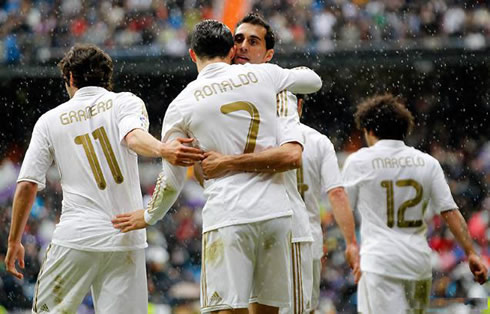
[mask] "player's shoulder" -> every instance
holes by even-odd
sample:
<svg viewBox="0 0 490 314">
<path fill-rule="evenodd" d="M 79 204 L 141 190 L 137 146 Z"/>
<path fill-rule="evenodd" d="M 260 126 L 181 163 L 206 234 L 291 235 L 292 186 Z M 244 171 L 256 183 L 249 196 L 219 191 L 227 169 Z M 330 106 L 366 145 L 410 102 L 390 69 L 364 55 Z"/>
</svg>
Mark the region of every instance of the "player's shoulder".
<svg viewBox="0 0 490 314">
<path fill-rule="evenodd" d="M 302 123 L 301 122 L 300 127 L 305 137 L 309 138 L 313 141 L 317 142 L 321 142 L 324 144 L 333 145 L 330 140 L 326 135 L 315 129 L 309 126 Z"/>
<path fill-rule="evenodd" d="M 134 103 L 135 102 L 144 102 L 140 97 L 131 92 L 124 91 L 122 92 L 117 92 L 107 91 L 106 97 L 112 98 L 118 101 L 124 102 L 127 101 Z"/>
</svg>

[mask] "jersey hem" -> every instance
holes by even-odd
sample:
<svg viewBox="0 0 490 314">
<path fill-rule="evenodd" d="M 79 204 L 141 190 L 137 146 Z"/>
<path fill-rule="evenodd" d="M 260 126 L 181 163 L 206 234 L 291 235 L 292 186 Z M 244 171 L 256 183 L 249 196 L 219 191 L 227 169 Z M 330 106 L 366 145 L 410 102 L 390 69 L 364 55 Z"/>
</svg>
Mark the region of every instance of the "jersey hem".
<svg viewBox="0 0 490 314">
<path fill-rule="evenodd" d="M 291 241 L 291 243 L 295 243 L 310 242 L 314 242 L 313 237 L 293 237 Z"/>
<path fill-rule="evenodd" d="M 82 246 L 70 244 L 68 244 L 54 240 L 50 243 L 60 246 L 68 248 L 73 249 L 84 251 L 99 252 L 113 252 L 118 251 L 116 252 L 125 251 L 131 251 L 135 250 L 144 249 L 148 247 L 148 243 L 145 242 L 143 245 L 140 245 L 128 247 L 120 247 L 102 248 L 98 248 Z"/>
<path fill-rule="evenodd" d="M 394 274 L 387 274 L 373 269 L 369 269 L 369 267 L 366 269 L 361 269 L 362 272 L 368 272 L 388 277 L 397 279 L 410 280 L 420 280 L 431 279 L 432 277 L 432 273 L 430 276 L 426 277 L 423 276 L 419 277 L 406 276 L 402 275 Z"/>
<path fill-rule="evenodd" d="M 289 212 L 279 213 L 275 215 L 265 216 L 258 218 L 246 220 L 243 220 L 239 222 L 225 222 L 220 224 L 214 225 L 205 228 L 204 227 L 202 232 L 203 234 L 210 231 L 229 226 L 236 225 L 246 224 L 258 222 L 272 219 L 277 218 L 288 216 L 292 216 L 292 210 L 287 211 Z"/>
</svg>

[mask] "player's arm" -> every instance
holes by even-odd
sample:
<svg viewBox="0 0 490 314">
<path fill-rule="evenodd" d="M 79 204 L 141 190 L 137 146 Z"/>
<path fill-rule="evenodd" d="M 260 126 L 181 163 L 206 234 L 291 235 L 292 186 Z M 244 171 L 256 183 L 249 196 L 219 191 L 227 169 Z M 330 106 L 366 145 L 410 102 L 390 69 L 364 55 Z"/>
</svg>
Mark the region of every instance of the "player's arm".
<svg viewBox="0 0 490 314">
<path fill-rule="evenodd" d="M 281 172 L 298 168 L 301 164 L 302 145 L 295 142 L 290 142 L 284 144 L 279 147 L 270 148 L 261 152 L 236 155 L 225 155 L 215 152 L 207 152 L 204 154 L 205 158 L 201 163 L 203 172 L 206 179 L 220 177 L 229 172 L 267 172 L 272 173 L 277 172 Z"/>
<path fill-rule="evenodd" d="M 480 284 L 484 284 L 487 280 L 487 268 L 479 256 L 476 252 L 473 246 L 472 240 L 468 230 L 467 225 L 464 218 L 458 209 L 449 210 L 441 212 L 441 215 L 449 227 L 452 233 L 458 242 L 462 247 L 467 255 L 470 269 L 474 276 L 474 280 Z"/>
<path fill-rule="evenodd" d="M 203 153 L 200 149 L 188 146 L 185 144 L 191 144 L 194 140 L 191 138 L 178 138 L 168 143 L 163 143 L 154 138 L 152 135 L 142 129 L 134 129 L 125 136 L 125 140 L 129 148 L 138 154 L 143 156 L 156 158 L 161 157 L 165 159 L 173 165 L 184 166 L 191 166 L 195 161 L 199 161 L 204 158 Z"/>
<path fill-rule="evenodd" d="M 360 270 L 360 262 L 359 249 L 355 234 L 355 223 L 351 207 L 346 193 L 343 187 L 335 187 L 327 192 L 327 195 L 332 207 L 334 218 L 342 233 L 346 244 L 345 257 L 350 266 L 353 271 L 356 284 L 359 280 L 361 275 Z"/>
<path fill-rule="evenodd" d="M 183 187 L 185 180 L 186 168 L 174 166 L 164 161 L 162 165 L 162 171 L 159 175 L 157 181 L 153 194 L 146 210 L 141 209 L 128 213 L 117 215 L 112 221 L 114 227 L 121 230 L 123 232 L 128 232 L 134 230 L 141 229 L 154 224 L 159 220 L 162 219 L 177 199 Z"/>
<path fill-rule="evenodd" d="M 36 196 L 37 190 L 41 190 L 45 187 L 46 173 L 53 162 L 53 157 L 50 150 L 50 145 L 47 134 L 47 124 L 42 116 L 37 122 L 34 128 L 29 146 L 24 158 L 17 182 L 12 209 L 12 213 L 10 231 L 8 239 L 8 248 L 5 260 L 7 271 L 18 278 L 23 278 L 23 275 L 16 270 L 15 265 L 16 259 L 20 267 L 24 269 L 24 248 L 21 243 L 22 235 L 28 220 L 29 214 Z"/>
<path fill-rule="evenodd" d="M 21 242 L 22 235 L 28 220 L 29 214 L 35 199 L 37 192 L 37 184 L 33 182 L 24 181 L 17 183 L 12 209 L 12 214 L 9 237 L 8 238 L 8 249 L 5 261 L 6 267 L 8 272 L 21 280 L 23 278 L 23 274 L 17 271 L 15 264 L 16 259 L 21 269 L 24 269 L 24 248 Z"/>
<path fill-rule="evenodd" d="M 112 221 L 114 227 L 124 232 L 144 228 L 155 223 L 166 214 L 176 200 L 182 189 L 185 181 L 186 168 L 173 166 L 163 159 L 162 166 L 162 170 L 157 180 L 152 198 L 148 205 L 148 209 L 141 209 L 128 213 L 118 215 Z M 179 138 L 185 137 L 185 131 L 182 122 L 183 118 L 179 111 L 176 107 L 173 101 L 169 107 L 165 115 L 162 127 L 162 135 L 163 141 L 167 143 Z"/>
<path fill-rule="evenodd" d="M 276 93 L 287 90 L 295 94 L 308 94 L 316 92 L 322 87 L 322 79 L 312 70 L 306 67 L 298 67 L 291 69 L 285 69 L 273 64 L 263 64 L 262 66 L 266 67 L 266 71 L 271 78 L 271 81 L 274 85 L 276 89 Z"/>
<path fill-rule="evenodd" d="M 202 168 L 204 176 L 208 179 L 222 176 L 229 172 L 281 172 L 299 168 L 301 165 L 301 159 L 303 147 L 303 136 L 299 124 L 299 119 L 297 111 L 297 99 L 293 94 L 287 91 L 283 91 L 277 95 L 276 141 L 279 147 L 270 148 L 261 152 L 236 155 L 224 155 L 214 152 L 205 153 L 205 158 L 202 163 Z"/>
</svg>

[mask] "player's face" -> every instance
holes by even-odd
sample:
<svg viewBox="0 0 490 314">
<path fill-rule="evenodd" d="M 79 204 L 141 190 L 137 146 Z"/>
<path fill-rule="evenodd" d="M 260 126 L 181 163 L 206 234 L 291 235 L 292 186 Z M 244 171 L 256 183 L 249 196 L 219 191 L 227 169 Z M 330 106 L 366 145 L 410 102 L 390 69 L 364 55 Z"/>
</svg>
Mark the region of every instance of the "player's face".
<svg viewBox="0 0 490 314">
<path fill-rule="evenodd" d="M 264 27 L 247 23 L 243 23 L 235 30 L 235 39 L 236 55 L 234 59 L 234 63 L 241 64 L 249 63 L 256 64 L 264 63 L 270 60 L 273 55 L 273 49 L 267 50 L 266 45 L 265 36 L 267 31 Z"/>
</svg>

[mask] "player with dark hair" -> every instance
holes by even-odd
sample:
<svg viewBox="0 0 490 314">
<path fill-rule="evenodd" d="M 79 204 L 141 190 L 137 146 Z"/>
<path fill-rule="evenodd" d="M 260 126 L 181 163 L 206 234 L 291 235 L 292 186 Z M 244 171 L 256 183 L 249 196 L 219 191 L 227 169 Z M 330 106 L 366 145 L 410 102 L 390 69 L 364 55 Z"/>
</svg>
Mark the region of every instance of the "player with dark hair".
<svg viewBox="0 0 490 314">
<path fill-rule="evenodd" d="M 116 93 L 107 90 L 111 86 L 113 67 L 111 58 L 99 48 L 93 45 L 76 45 L 68 51 L 59 64 L 70 100 L 43 114 L 34 127 L 30 144 L 23 161 L 13 202 L 12 219 L 5 262 L 8 272 L 21 279 L 23 275 L 16 269 L 15 262 L 24 269 L 24 248 L 21 243 L 22 235 L 38 190 L 42 190 L 46 183 L 46 174 L 50 166 L 55 163 L 60 173 L 63 198 L 60 221 L 56 227 L 38 278 L 34 294 L 32 313 L 74 313 L 90 289 L 97 313 L 147 313 L 148 307 L 144 249 L 147 245 L 145 231 L 124 234 L 113 228 L 111 217 L 142 206 L 142 202 L 136 153 L 151 157 L 163 157 L 178 165 L 188 165 L 203 157 L 199 149 L 183 146 L 193 139 L 178 139 L 171 143 L 163 144 L 148 133 L 148 119 L 144 102 L 138 97 L 128 92 Z"/>
<path fill-rule="evenodd" d="M 263 168 L 264 173 L 243 172 L 255 163 L 254 153 L 264 154 L 277 161 L 273 167 L 284 170 L 298 168 L 301 159 L 302 139 L 295 125 L 284 126 L 281 133 L 277 132 L 279 120 L 276 116 L 276 94 L 285 89 L 306 93 L 316 92 L 321 86 L 321 78 L 308 68 L 287 70 L 271 64 L 253 65 L 230 65 L 235 53 L 233 38 L 230 30 L 220 22 L 207 20 L 197 24 L 191 36 L 190 56 L 196 64 L 199 73 L 198 78 L 187 86 L 170 105 L 165 115 L 162 130 L 162 137 L 165 142 L 177 136 L 193 136 L 202 150 L 232 155 L 244 154 L 243 168 L 216 179 L 205 180 L 204 191 L 207 201 L 203 209 L 203 253 L 201 280 L 201 312 L 247 313 L 249 305 L 253 313 L 277 313 L 279 307 L 287 307 L 289 303 L 289 240 L 291 228 L 291 204 L 287 197 L 282 176 L 272 169 Z M 115 226 L 126 232 L 154 223 L 163 216 L 173 203 L 182 188 L 186 173 L 178 168 L 169 166 L 165 164 L 149 208 L 144 211 L 136 211 L 130 215 L 121 215 L 114 220 Z M 284 144 L 279 149 L 268 150 L 277 143 Z M 229 52 L 223 57 L 222 44 Z M 256 296 L 251 303 L 250 296 Z"/>
<path fill-rule="evenodd" d="M 320 198 L 322 193 L 327 193 L 333 205 L 335 218 L 344 233 L 347 245 L 346 256 L 349 263 L 356 272 L 358 268 L 358 251 L 355 235 L 354 221 L 348 200 L 342 187 L 341 177 L 333 147 L 329 140 L 323 135 L 324 141 L 319 133 L 304 125 L 300 125 L 297 105 L 302 103 L 295 95 L 287 91 L 281 91 L 277 96 L 277 102 L 276 114 L 279 120 L 288 121 L 287 124 L 297 125 L 302 133 L 304 142 L 303 162 L 301 168 L 289 171 L 284 174 L 286 191 L 293 204 L 291 251 L 292 268 L 291 272 L 292 290 L 291 294 L 292 298 L 291 307 L 282 309 L 281 313 L 292 313 L 309 312 L 317 308 L 320 285 L 320 276 L 323 239 L 320 223 L 319 205 L 316 201 Z M 247 63 L 260 64 L 270 61 L 274 53 L 274 41 L 270 42 L 267 38 L 274 38 L 271 28 L 258 14 L 252 13 L 243 18 L 237 25 L 235 32 L 235 44 L 237 51 L 234 62 L 241 64 Z M 205 175 L 211 178 L 223 175 L 242 166 L 243 156 L 224 156 L 215 152 L 207 152 L 202 164 Z M 256 162 L 246 171 L 259 171 L 256 164 L 261 163 L 263 168 L 274 169 L 274 160 L 267 156 L 261 159 L 255 156 Z M 304 187 L 309 184 L 312 188 L 305 194 Z M 308 202 L 303 201 L 305 195 Z M 278 129 L 279 133 L 286 130 Z"/>
<path fill-rule="evenodd" d="M 487 269 L 473 247 L 466 223 L 453 199 L 439 162 L 433 157 L 414 148 L 405 145 L 404 141 L 414 124 L 414 118 L 408 109 L 393 95 L 383 95 L 370 98 L 358 105 L 355 117 L 356 125 L 363 133 L 369 147 L 361 149 L 347 158 L 343 171 L 344 183 L 353 207 L 359 211 L 361 216 L 361 277 L 358 287 L 358 311 L 362 313 L 405 313 L 412 310 L 423 311 L 428 305 L 431 288 L 431 275 L 430 250 L 425 236 L 426 226 L 424 215 L 428 207 L 445 220 L 454 236 L 465 251 L 474 280 L 483 285 L 487 280 Z"/>
</svg>

